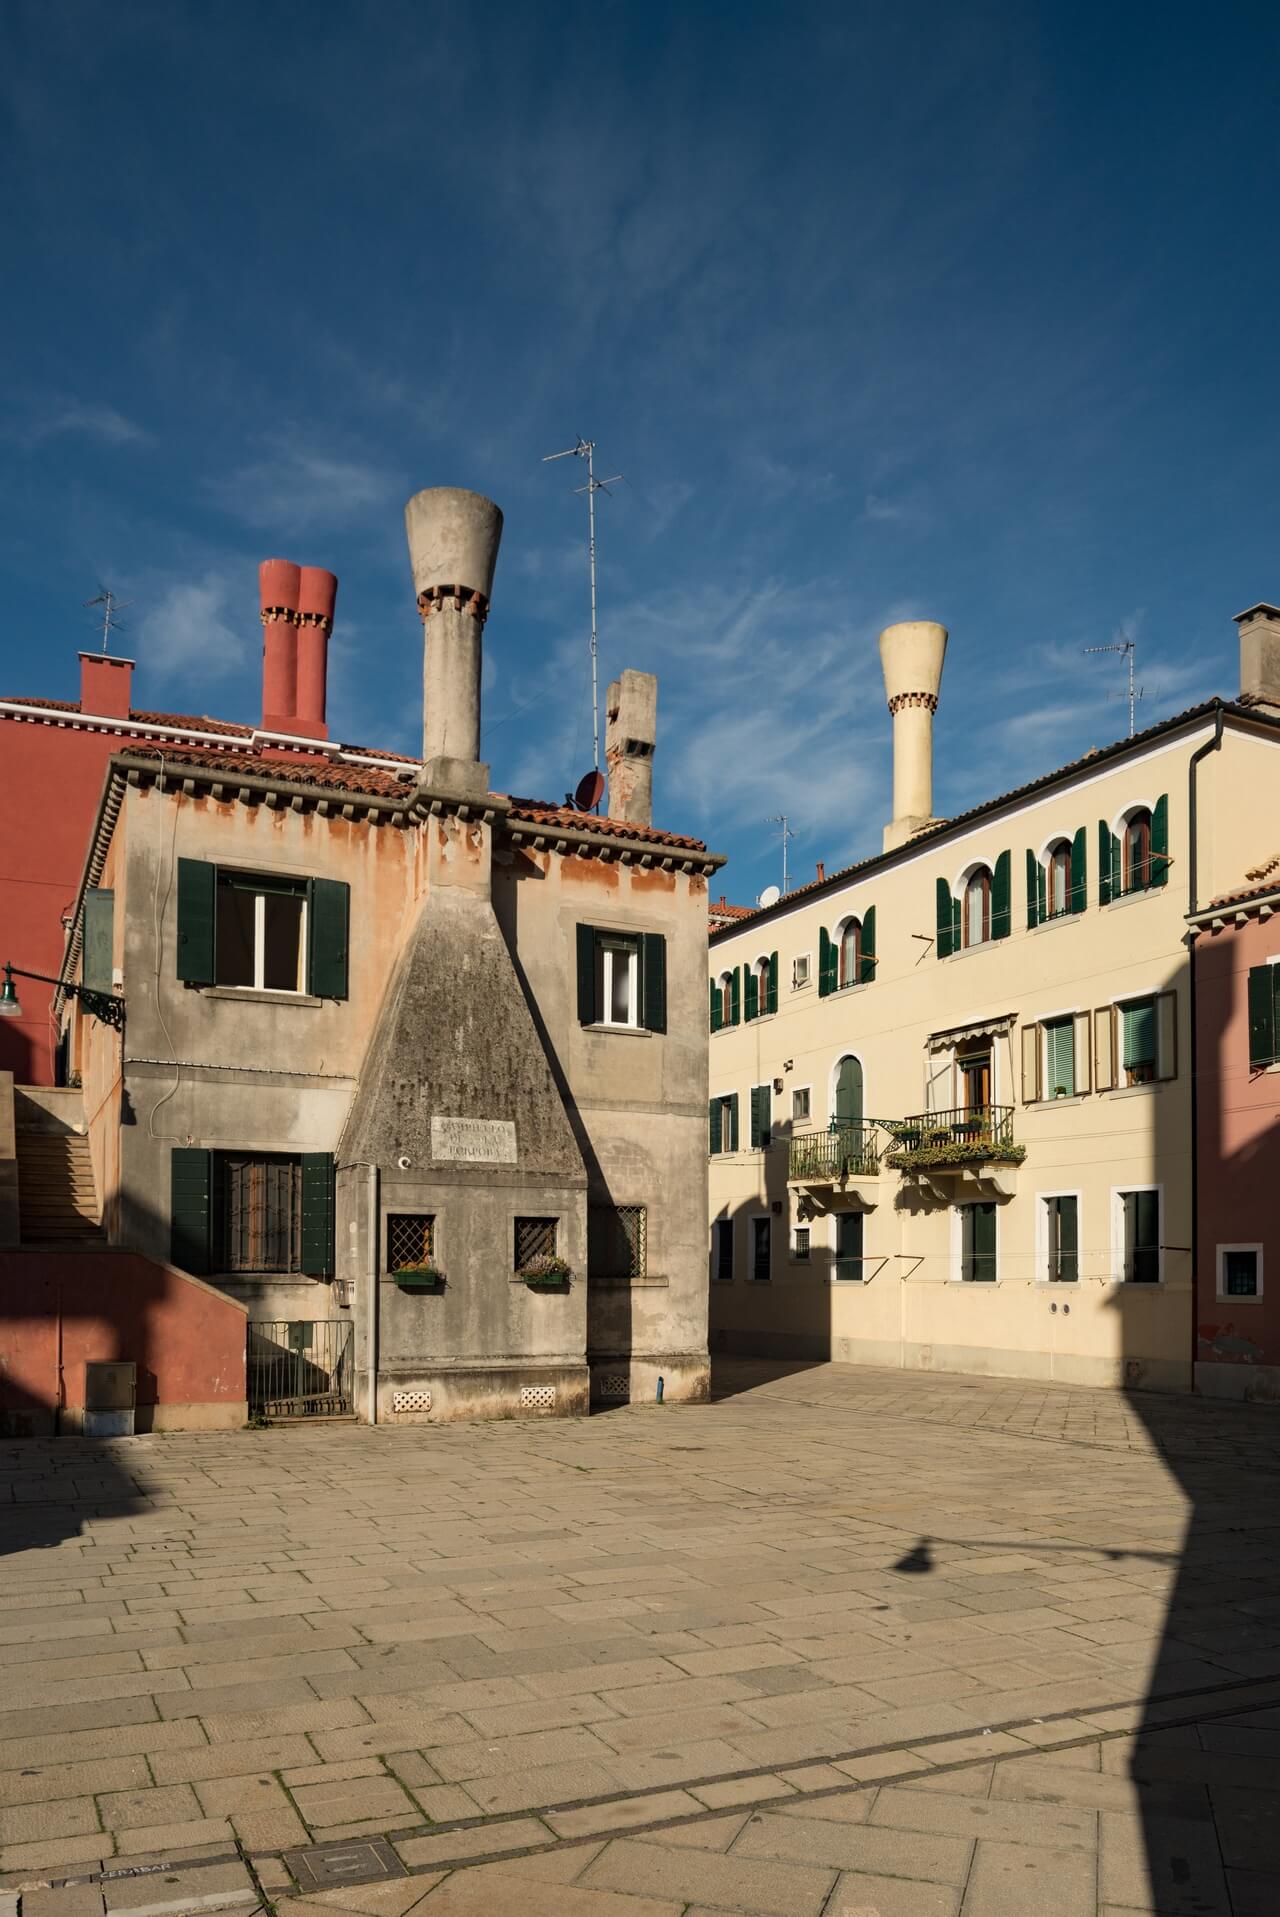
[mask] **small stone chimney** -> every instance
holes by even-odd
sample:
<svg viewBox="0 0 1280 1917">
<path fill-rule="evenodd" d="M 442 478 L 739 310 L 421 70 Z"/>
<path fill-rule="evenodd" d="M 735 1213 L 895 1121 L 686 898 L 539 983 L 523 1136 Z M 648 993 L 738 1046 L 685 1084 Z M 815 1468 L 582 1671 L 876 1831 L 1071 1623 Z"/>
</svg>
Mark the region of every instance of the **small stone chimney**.
<svg viewBox="0 0 1280 1917">
<path fill-rule="evenodd" d="M 133 661 L 98 653 L 81 652 L 79 656 L 81 664 L 80 712 L 85 715 L 116 719 L 126 719 L 130 716 Z"/>
<path fill-rule="evenodd" d="M 1240 697 L 1242 703 L 1280 708 L 1280 608 L 1261 602 L 1235 617 L 1239 632 L 1240 654 Z"/>
<path fill-rule="evenodd" d="M 893 817 L 884 830 L 884 850 L 896 849 L 934 821 L 932 807 L 932 728 L 948 638 L 947 628 L 931 621 L 907 621 L 888 626 L 880 635 L 879 645 L 888 706 L 893 718 Z"/>
<path fill-rule="evenodd" d="M 626 668 L 618 679 L 609 684 L 606 701 L 606 761 L 608 777 L 607 814 L 612 818 L 643 826 L 652 825 L 652 785 L 656 730 L 657 678 L 653 675 Z"/>
<path fill-rule="evenodd" d="M 423 781 L 430 789 L 479 797 L 488 791 L 489 767 L 480 763 L 482 639 L 503 525 L 503 513 L 489 498 L 461 489 L 440 487 L 421 491 L 406 504 L 405 522 L 418 606 L 423 623 L 424 663 Z"/>
</svg>

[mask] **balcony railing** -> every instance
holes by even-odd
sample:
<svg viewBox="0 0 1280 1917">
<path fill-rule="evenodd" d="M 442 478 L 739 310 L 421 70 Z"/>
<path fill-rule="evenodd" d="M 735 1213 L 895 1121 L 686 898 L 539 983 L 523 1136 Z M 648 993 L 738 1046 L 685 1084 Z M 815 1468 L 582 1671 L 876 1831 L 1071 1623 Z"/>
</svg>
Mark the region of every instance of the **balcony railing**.
<svg viewBox="0 0 1280 1917">
<path fill-rule="evenodd" d="M 875 1141 L 876 1127 L 872 1121 L 861 1124 L 834 1125 L 827 1131 L 802 1134 L 790 1139 L 789 1179 L 816 1184 L 840 1182 L 849 1177 L 875 1177 L 881 1168 Z"/>
<path fill-rule="evenodd" d="M 980 1108 L 954 1109 L 915 1115 L 885 1124 L 892 1141 L 884 1160 L 887 1165 L 903 1171 L 969 1166 L 986 1162 L 1017 1164 L 1023 1161 L 1026 1147 L 1013 1140 L 1013 1107 L 994 1105 Z"/>
</svg>

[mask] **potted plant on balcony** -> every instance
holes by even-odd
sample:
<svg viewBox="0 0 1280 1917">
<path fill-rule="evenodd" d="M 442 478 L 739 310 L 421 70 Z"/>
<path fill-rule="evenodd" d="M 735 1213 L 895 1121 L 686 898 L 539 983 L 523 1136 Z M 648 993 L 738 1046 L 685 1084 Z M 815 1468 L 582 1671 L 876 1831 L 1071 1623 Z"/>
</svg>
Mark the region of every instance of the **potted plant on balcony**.
<svg viewBox="0 0 1280 1917">
<path fill-rule="evenodd" d="M 567 1288 L 572 1276 L 571 1267 L 565 1259 L 554 1253 L 538 1255 L 521 1268 L 517 1275 L 532 1289 L 547 1290 L 558 1290 Z"/>
<path fill-rule="evenodd" d="M 404 1291 L 435 1291 L 443 1288 L 445 1284 L 445 1273 L 428 1259 L 399 1265 L 393 1269 L 391 1275 L 398 1288 Z"/>
</svg>

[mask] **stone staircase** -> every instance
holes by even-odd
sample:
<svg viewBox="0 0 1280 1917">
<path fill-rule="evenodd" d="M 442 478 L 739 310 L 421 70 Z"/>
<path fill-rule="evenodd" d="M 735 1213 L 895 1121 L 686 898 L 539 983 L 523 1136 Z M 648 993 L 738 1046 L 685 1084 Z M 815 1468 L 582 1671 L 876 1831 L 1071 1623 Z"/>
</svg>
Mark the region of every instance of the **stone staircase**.
<svg viewBox="0 0 1280 1917">
<path fill-rule="evenodd" d="M 19 1129 L 16 1137 L 21 1243 L 99 1241 L 102 1236 L 100 1212 L 88 1139 L 83 1134 Z"/>
</svg>

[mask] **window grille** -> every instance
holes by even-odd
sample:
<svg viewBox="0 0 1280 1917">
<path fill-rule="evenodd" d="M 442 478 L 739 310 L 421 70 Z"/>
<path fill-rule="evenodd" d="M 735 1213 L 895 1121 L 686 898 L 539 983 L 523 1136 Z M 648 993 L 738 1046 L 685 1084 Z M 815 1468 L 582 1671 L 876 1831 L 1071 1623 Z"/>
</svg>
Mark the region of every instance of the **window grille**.
<svg viewBox="0 0 1280 1917">
<path fill-rule="evenodd" d="M 227 1154 L 220 1159 L 224 1188 L 224 1268 L 230 1271 L 265 1272 L 294 1272 L 302 1269 L 302 1176 L 300 1159 L 281 1155 L 244 1156 Z"/>
<path fill-rule="evenodd" d="M 589 1268 L 591 1275 L 603 1277 L 643 1277 L 646 1271 L 647 1241 L 647 1215 L 645 1206 L 629 1205 L 614 1207 L 592 1207 L 589 1216 L 590 1240 Z"/>
<path fill-rule="evenodd" d="M 797 1227 L 795 1231 L 794 1249 L 796 1261 L 809 1261 L 811 1239 L 810 1228 L 806 1227 Z"/>
<path fill-rule="evenodd" d="M 433 1263 L 435 1216 L 424 1214 L 389 1214 L 387 1222 L 387 1269 L 393 1271 L 406 1267 Z"/>
<path fill-rule="evenodd" d="M 515 1221 L 515 1268 L 517 1272 L 525 1271 L 537 1258 L 555 1256 L 558 1219 L 517 1217 Z"/>
</svg>

